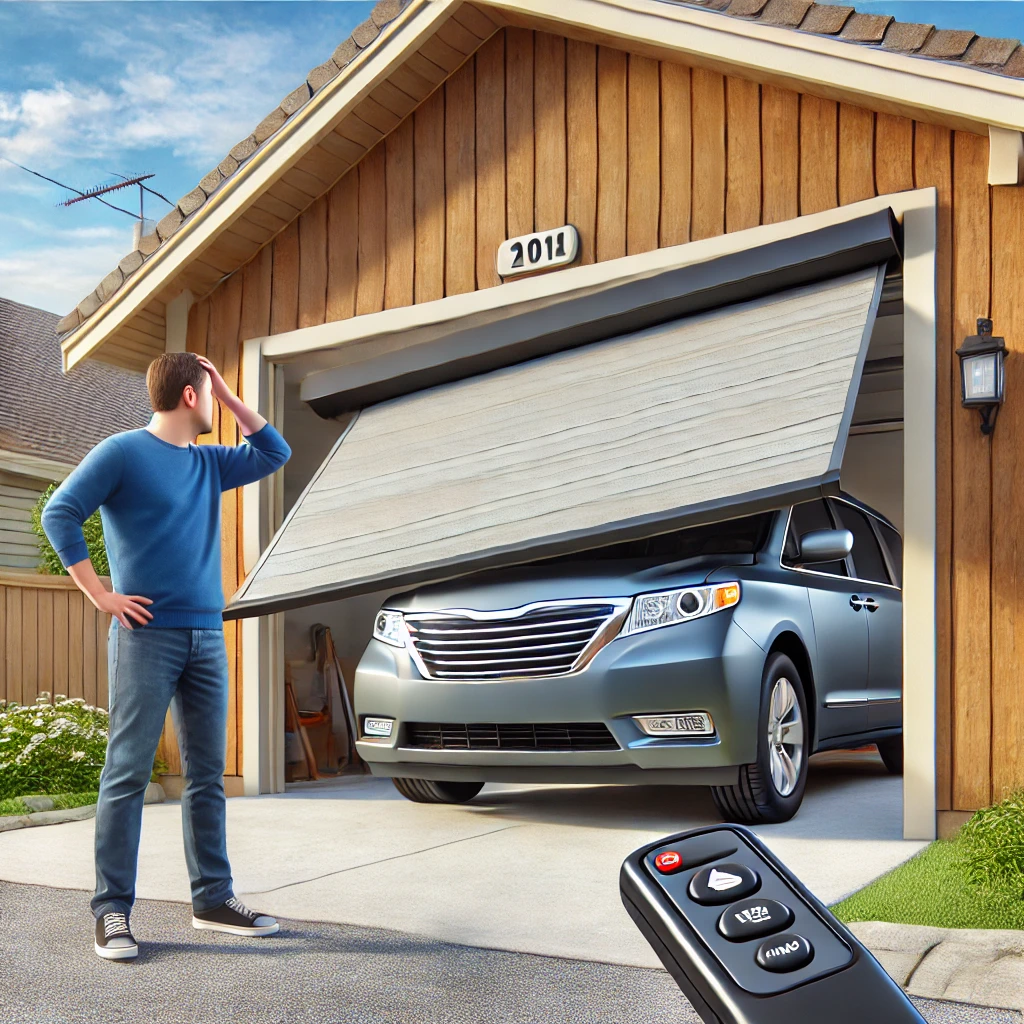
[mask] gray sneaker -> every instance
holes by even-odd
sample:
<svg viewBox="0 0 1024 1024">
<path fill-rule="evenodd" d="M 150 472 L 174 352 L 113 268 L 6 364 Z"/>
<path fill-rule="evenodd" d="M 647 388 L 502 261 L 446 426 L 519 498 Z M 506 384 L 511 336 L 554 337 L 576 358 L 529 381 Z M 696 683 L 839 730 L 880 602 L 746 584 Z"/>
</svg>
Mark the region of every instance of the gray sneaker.
<svg viewBox="0 0 1024 1024">
<path fill-rule="evenodd" d="M 96 918 L 94 949 L 101 958 L 114 960 L 135 958 L 138 954 L 138 946 L 130 930 L 127 915 L 119 912 L 110 912 Z"/>
<path fill-rule="evenodd" d="M 220 931 L 232 934 L 250 936 L 263 936 L 275 933 L 279 930 L 279 924 L 272 916 L 258 913 L 246 907 L 233 896 L 220 906 L 207 911 L 200 912 L 194 911 L 192 924 L 194 928 Z"/>
</svg>

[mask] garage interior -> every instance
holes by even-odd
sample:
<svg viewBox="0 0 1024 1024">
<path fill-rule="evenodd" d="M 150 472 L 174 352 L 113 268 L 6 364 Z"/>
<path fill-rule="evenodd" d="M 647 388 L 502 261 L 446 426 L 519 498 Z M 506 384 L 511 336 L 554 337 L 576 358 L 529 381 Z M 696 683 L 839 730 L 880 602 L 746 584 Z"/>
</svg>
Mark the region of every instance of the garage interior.
<svg viewBox="0 0 1024 1024">
<path fill-rule="evenodd" d="M 901 272 L 891 270 L 885 280 L 864 363 L 840 472 L 840 488 L 883 513 L 903 531 L 903 312 Z M 293 678 L 301 678 L 300 666 L 315 657 L 310 632 L 316 624 L 328 625 L 334 640 L 343 677 L 352 699 L 355 669 L 370 637 L 375 615 L 390 594 L 407 588 L 395 586 L 339 600 L 319 602 L 283 611 L 284 660 L 294 668 Z M 308 362 L 297 360 L 278 365 L 282 395 L 280 427 L 294 454 L 283 469 L 283 522 L 353 419 L 352 413 L 323 418 L 300 396 L 304 379 L 309 375 Z M 301 780 L 302 787 L 328 783 L 335 773 L 322 763 L 323 783 L 306 781 L 305 765 L 298 762 L 298 747 L 287 743 L 286 786 Z M 317 705 L 317 692 L 304 692 L 297 682 L 297 698 L 303 710 Z M 309 730 L 319 759 L 324 750 L 326 731 Z M 330 365 L 329 355 L 321 350 L 315 360 L 313 374 Z M 340 774 L 362 773 L 362 765 L 350 763 Z"/>
</svg>

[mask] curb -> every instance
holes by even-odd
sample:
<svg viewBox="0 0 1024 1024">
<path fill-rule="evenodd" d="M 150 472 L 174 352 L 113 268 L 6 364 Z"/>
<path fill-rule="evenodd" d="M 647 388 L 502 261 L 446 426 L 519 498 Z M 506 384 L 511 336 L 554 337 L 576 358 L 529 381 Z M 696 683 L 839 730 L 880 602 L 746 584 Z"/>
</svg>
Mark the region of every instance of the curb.
<svg viewBox="0 0 1024 1024">
<path fill-rule="evenodd" d="M 22 828 L 84 820 L 95 816 L 97 805 L 93 804 L 68 809 L 48 810 L 22 815 L 4 816 L 0 817 L 0 833 Z M 166 796 L 160 783 L 151 783 L 146 788 L 145 804 L 165 802 Z"/>
<path fill-rule="evenodd" d="M 29 827 L 86 819 L 95 816 L 97 804 L 92 804 L 70 809 L 43 811 L 25 815 L 0 817 L 0 832 Z"/>
<path fill-rule="evenodd" d="M 847 926 L 869 949 L 890 976 L 913 996 L 1024 1012 L 1024 931 L 1010 930 L 951 929 L 881 922 L 854 922 Z"/>
</svg>

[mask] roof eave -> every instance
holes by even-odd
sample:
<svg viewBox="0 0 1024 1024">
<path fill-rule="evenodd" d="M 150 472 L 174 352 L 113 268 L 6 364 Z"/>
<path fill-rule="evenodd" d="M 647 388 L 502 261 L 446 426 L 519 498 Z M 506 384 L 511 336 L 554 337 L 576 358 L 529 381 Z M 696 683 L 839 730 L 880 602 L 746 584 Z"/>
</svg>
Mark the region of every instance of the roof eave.
<svg viewBox="0 0 1024 1024">
<path fill-rule="evenodd" d="M 1024 81 L 953 61 L 942 61 L 780 26 L 662 0 L 558 0 L 486 0 L 489 7 L 499 10 L 512 25 L 524 18 L 556 32 L 560 27 L 618 39 L 620 48 L 669 50 L 695 64 L 716 62 L 747 71 L 752 76 L 784 79 L 794 87 L 804 86 L 817 93 L 832 90 L 864 105 L 899 104 L 917 118 L 930 114 L 963 129 L 985 135 L 990 125 L 1024 132 Z"/>
<path fill-rule="evenodd" d="M 498 12 L 508 24 L 530 24 L 581 38 L 613 39 L 619 48 L 652 51 L 699 65 L 718 64 L 747 75 L 881 109 L 890 109 L 984 135 L 992 127 L 1024 132 L 1024 82 L 955 63 L 908 55 L 660 0 L 558 0 L 477 0 L 480 7 Z M 377 43 L 317 93 L 253 153 L 90 317 L 60 340 L 65 372 L 92 354 L 148 302 L 164 290 L 190 257 L 196 256 L 256 198 L 457 10 L 463 0 L 415 0 L 382 31 Z"/>
</svg>

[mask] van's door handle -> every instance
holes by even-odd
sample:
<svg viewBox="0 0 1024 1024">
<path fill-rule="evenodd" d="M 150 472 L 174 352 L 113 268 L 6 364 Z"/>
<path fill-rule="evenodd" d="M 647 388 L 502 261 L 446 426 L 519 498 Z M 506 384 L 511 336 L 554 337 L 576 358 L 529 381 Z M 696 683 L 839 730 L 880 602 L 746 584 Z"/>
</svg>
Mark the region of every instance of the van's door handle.
<svg viewBox="0 0 1024 1024">
<path fill-rule="evenodd" d="M 859 611 L 864 607 L 864 600 L 853 594 L 850 599 L 850 605 L 854 610 Z"/>
<path fill-rule="evenodd" d="M 871 597 L 867 597 L 862 600 L 862 607 L 867 608 L 868 611 L 873 612 L 877 610 L 879 606 L 876 600 Z"/>
</svg>

